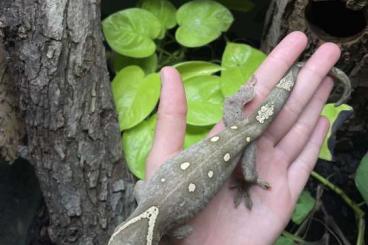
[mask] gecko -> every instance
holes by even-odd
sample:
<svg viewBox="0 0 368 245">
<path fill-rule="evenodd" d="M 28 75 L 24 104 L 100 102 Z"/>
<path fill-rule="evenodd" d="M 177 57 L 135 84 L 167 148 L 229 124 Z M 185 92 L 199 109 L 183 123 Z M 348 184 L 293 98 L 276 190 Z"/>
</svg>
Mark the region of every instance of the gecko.
<svg viewBox="0 0 368 245">
<path fill-rule="evenodd" d="M 254 147 L 247 148 L 256 142 L 257 138 L 264 132 L 286 102 L 296 82 L 297 75 L 304 63 L 300 62 L 292 66 L 286 74 L 271 91 L 263 103 L 252 113 L 245 118 L 241 115 L 243 104 L 251 100 L 254 96 L 254 84 L 243 86 L 238 93 L 225 101 L 224 114 L 225 129 L 219 133 L 195 144 L 163 163 L 149 180 L 137 182 L 135 195 L 137 200 L 138 206 L 128 218 L 116 228 L 109 241 L 108 245 L 157 245 L 163 236 L 176 230 L 183 230 L 183 238 L 190 233 L 191 228 L 184 224 L 202 210 L 221 188 L 237 166 L 239 159 L 242 158 L 242 168 L 253 168 L 250 180 L 266 188 L 270 187 L 267 182 L 259 179 L 254 169 L 255 160 Z M 350 80 L 342 71 L 334 67 L 330 70 L 329 75 L 341 81 L 344 86 L 344 91 L 336 105 L 340 105 L 350 96 L 351 90 Z M 244 163 L 248 157 L 251 163 Z M 231 109 L 240 105 L 240 109 Z M 238 195 L 235 199 L 240 199 Z"/>
</svg>

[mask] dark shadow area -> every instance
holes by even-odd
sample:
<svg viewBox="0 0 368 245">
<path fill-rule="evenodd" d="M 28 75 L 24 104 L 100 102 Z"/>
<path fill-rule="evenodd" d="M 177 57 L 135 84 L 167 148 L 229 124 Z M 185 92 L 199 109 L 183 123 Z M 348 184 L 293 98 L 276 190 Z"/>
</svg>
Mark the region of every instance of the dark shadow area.
<svg viewBox="0 0 368 245">
<path fill-rule="evenodd" d="M 310 1 L 306 9 L 306 18 L 308 22 L 316 32 L 328 34 L 328 35 L 339 38 L 344 38 L 356 36 L 360 33 L 365 29 L 367 25 L 367 21 L 365 15 L 363 11 L 354 11 L 350 9 L 346 8 L 345 3 L 341 1 L 320 1 L 318 2 Z"/>
<path fill-rule="evenodd" d="M 41 189 L 33 168 L 26 160 L 19 159 L 10 165 L 2 162 L 0 164 L 0 244 L 12 245 L 39 244 L 49 244 L 34 242 L 41 239 L 35 237 L 41 236 L 40 231 L 41 227 L 39 219 L 44 216 L 41 211 L 43 208 L 47 218 L 47 211 L 43 205 Z"/>
</svg>

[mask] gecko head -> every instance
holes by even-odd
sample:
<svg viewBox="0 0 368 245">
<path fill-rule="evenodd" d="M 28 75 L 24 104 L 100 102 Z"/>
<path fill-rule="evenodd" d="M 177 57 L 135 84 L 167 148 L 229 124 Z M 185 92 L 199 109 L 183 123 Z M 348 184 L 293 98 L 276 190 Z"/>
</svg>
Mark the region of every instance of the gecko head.
<svg viewBox="0 0 368 245">
<path fill-rule="evenodd" d="M 123 245 L 144 244 L 148 245 L 157 244 L 152 241 L 157 240 L 157 239 L 154 233 L 155 229 L 156 222 L 159 211 L 158 207 L 152 206 L 143 212 L 136 215 L 132 215 L 129 219 L 118 227 L 117 227 L 115 231 L 111 237 L 108 245 Z"/>
</svg>

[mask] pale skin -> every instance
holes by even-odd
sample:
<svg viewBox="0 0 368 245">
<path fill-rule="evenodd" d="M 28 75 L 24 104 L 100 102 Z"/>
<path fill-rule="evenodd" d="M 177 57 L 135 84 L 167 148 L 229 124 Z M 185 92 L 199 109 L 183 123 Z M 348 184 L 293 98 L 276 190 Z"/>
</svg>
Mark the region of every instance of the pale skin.
<svg viewBox="0 0 368 245">
<path fill-rule="evenodd" d="M 283 109 L 257 143 L 257 169 L 260 177 L 268 181 L 273 187 L 269 190 L 264 190 L 254 185 L 249 191 L 253 202 L 253 207 L 250 211 L 242 205 L 235 209 L 233 201 L 235 193 L 228 188 L 235 183 L 240 176 L 237 171 L 212 200 L 207 207 L 198 214 L 190 223 L 194 228 L 192 234 L 183 240 L 178 240 L 171 243 L 180 245 L 211 244 L 272 244 L 278 237 L 289 221 L 299 195 L 303 189 L 316 162 L 323 139 L 329 127 L 328 121 L 319 115 L 333 86 L 332 80 L 326 76 L 328 72 L 338 60 L 340 53 L 339 47 L 331 43 L 324 43 L 316 51 L 299 73 L 296 85 Z M 162 90 L 158 113 L 158 121 L 153 146 L 147 161 L 146 177 L 150 178 L 156 169 L 168 159 L 182 150 L 186 125 L 186 103 L 185 94 L 180 76 L 174 68 L 166 67 L 161 70 Z M 245 113 L 253 112 L 260 103 L 297 59 L 307 45 L 307 38 L 302 32 L 293 32 L 284 38 L 271 53 L 255 73 L 257 81 L 255 88 L 256 95 L 253 101 L 245 106 Z M 211 131 L 210 136 L 216 134 L 224 128 L 223 123 L 219 122 Z"/>
</svg>

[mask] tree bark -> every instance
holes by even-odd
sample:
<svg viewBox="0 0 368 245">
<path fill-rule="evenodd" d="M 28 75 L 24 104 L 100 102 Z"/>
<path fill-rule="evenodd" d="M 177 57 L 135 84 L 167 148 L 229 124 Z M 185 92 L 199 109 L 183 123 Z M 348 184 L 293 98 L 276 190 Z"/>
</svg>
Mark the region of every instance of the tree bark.
<svg viewBox="0 0 368 245">
<path fill-rule="evenodd" d="M 122 163 L 119 128 L 113 105 L 100 26 L 100 0 L 0 0 L 0 30 L 4 39 L 5 48 L 10 57 L 10 71 L 14 78 L 26 129 L 28 153 L 27 158 L 33 165 L 37 174 L 50 217 L 49 235 L 52 241 L 57 244 L 105 244 L 116 225 L 126 218 L 136 205 L 132 193 L 134 180 Z"/>
<path fill-rule="evenodd" d="M 6 53 L 2 43 L 2 38 L 0 35 L 0 162 L 9 162 L 11 163 L 17 159 L 18 155 L 18 150 L 19 146 L 23 144 L 24 132 L 24 127 L 23 120 L 19 112 L 17 96 L 15 87 L 14 82 L 11 78 L 8 67 L 7 57 L 7 53 Z"/>
<path fill-rule="evenodd" d="M 346 4 L 353 2 L 357 5 L 361 4 L 364 8 L 355 11 L 346 7 L 344 2 L 338 1 L 288 0 L 272 0 L 268 11 L 261 46 L 262 50 L 268 53 L 287 33 L 298 30 L 305 32 L 309 39 L 309 44 L 301 59 L 307 59 L 319 45 L 325 42 L 330 41 L 337 43 L 340 47 L 342 51 L 342 56 L 337 66 L 342 69 L 349 75 L 354 86 L 368 86 L 368 19 L 368 8 L 365 1 L 347 1 Z"/>
</svg>

